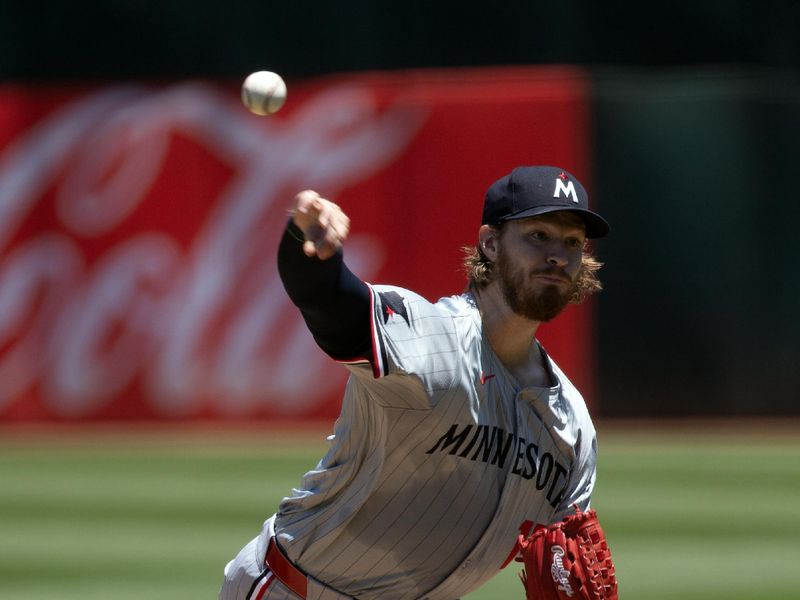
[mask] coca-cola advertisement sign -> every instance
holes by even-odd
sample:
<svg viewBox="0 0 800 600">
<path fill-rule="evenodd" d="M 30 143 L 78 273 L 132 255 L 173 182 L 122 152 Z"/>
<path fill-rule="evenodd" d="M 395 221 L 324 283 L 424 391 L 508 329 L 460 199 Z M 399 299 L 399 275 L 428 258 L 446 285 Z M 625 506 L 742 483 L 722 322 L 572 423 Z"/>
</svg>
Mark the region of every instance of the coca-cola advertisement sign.
<svg viewBox="0 0 800 600">
<path fill-rule="evenodd" d="M 557 67 L 351 74 L 292 83 L 285 107 L 270 117 L 253 116 L 239 103 L 238 83 L 190 81 L 171 85 L 121 84 L 82 88 L 0 87 L 0 420 L 8 422 L 90 420 L 232 418 L 326 418 L 335 417 L 347 372 L 318 349 L 279 281 L 274 257 L 292 197 L 300 190 L 312 188 L 343 206 L 353 221 L 344 255 L 351 269 L 368 282 L 402 285 L 433 299 L 463 291 L 460 247 L 475 242 L 485 188 L 517 164 L 558 164 L 588 181 L 586 81 L 581 72 Z M 571 307 L 555 322 L 542 329 L 541 339 L 563 368 L 592 399 L 591 307 Z"/>
</svg>

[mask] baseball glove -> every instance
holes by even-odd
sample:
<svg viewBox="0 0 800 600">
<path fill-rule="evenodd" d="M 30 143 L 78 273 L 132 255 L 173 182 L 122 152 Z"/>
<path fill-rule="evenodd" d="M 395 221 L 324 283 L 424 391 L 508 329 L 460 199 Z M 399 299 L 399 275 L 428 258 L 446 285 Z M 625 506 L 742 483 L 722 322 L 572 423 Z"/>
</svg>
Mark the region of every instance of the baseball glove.
<svg viewBox="0 0 800 600">
<path fill-rule="evenodd" d="M 516 559 L 524 563 L 524 569 L 520 575 L 526 591 L 526 600 L 618 600 L 618 590 L 614 567 L 607 542 L 594 510 L 583 512 L 576 507 L 576 514 L 548 527 L 538 525 L 527 539 L 523 535 L 519 538 L 521 557 Z"/>
</svg>

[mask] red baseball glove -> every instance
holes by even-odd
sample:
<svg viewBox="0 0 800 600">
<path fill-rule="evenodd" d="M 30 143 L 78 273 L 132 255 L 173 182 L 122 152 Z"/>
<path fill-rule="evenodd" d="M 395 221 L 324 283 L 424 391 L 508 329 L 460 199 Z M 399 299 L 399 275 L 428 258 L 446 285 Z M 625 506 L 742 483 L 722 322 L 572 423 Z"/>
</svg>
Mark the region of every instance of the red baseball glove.
<svg viewBox="0 0 800 600">
<path fill-rule="evenodd" d="M 521 558 L 516 559 L 524 563 L 521 578 L 526 591 L 526 600 L 618 600 L 618 590 L 614 567 L 604 533 L 594 510 L 583 512 L 576 508 L 577 513 L 549 527 L 538 525 L 528 539 L 520 535 Z"/>
</svg>

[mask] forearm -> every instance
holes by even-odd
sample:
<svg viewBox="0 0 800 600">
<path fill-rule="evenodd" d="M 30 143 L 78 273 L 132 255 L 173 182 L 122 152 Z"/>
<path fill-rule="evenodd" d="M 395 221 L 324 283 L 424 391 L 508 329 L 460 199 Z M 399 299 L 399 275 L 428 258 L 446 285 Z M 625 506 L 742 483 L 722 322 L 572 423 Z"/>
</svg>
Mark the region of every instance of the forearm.
<svg viewBox="0 0 800 600">
<path fill-rule="evenodd" d="M 348 360 L 356 358 L 369 358 L 371 353 L 370 304 L 370 291 L 367 285 L 351 272 L 345 264 L 341 250 L 326 260 L 307 256 L 303 251 L 304 233 L 290 221 L 280 242 L 278 253 L 278 270 L 285 289 L 292 302 L 299 308 L 308 328 L 319 346 L 331 357 L 340 360 Z"/>
</svg>

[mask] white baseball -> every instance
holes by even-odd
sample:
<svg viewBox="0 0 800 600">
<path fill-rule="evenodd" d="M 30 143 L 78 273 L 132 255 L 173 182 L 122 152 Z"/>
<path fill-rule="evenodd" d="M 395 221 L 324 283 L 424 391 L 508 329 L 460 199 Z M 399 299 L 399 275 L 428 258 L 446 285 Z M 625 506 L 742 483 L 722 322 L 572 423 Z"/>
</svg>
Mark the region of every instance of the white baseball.
<svg viewBox="0 0 800 600">
<path fill-rule="evenodd" d="M 253 113 L 259 115 L 270 115 L 280 110 L 286 100 L 287 90 L 285 83 L 281 76 L 271 71 L 258 71 L 249 75 L 243 83 L 241 91 L 241 98 L 244 105 Z"/>
</svg>

